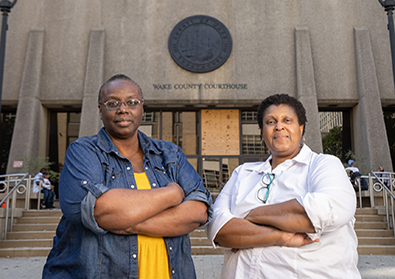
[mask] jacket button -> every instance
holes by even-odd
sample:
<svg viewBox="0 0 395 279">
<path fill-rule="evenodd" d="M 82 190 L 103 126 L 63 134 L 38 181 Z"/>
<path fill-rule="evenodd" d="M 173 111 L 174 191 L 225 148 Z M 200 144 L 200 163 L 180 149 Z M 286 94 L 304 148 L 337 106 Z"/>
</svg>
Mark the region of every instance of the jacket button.
<svg viewBox="0 0 395 279">
<path fill-rule="evenodd" d="M 133 254 L 133 258 L 136 258 L 138 256 L 135 254 Z"/>
<path fill-rule="evenodd" d="M 152 186 L 155 187 L 156 187 L 156 183 L 153 183 Z"/>
<path fill-rule="evenodd" d="M 130 170 L 132 168 L 128 167 L 127 166 L 127 170 Z"/>
</svg>

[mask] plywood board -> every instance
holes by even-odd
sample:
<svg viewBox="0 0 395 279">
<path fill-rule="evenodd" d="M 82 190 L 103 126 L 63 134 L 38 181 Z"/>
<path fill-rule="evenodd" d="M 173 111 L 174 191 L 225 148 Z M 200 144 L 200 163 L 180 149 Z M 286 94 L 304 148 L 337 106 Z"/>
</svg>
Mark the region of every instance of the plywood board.
<svg viewBox="0 0 395 279">
<path fill-rule="evenodd" d="M 240 136 L 239 123 L 239 111 L 231 109 L 222 109 L 220 110 L 202 110 L 201 115 L 202 145 L 202 155 L 240 155 L 240 147 L 239 140 Z"/>
</svg>

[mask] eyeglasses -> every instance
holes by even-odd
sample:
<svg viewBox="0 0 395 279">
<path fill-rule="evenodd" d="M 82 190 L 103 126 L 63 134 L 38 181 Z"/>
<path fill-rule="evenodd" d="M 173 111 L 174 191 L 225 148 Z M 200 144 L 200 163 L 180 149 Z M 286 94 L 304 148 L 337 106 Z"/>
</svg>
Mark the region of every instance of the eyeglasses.
<svg viewBox="0 0 395 279">
<path fill-rule="evenodd" d="M 112 110 L 114 110 L 120 108 L 121 104 L 124 103 L 128 108 L 133 109 L 137 107 L 140 104 L 144 102 L 144 99 L 139 100 L 137 99 L 129 99 L 131 100 L 123 101 L 118 101 L 112 100 L 102 103 L 103 102 L 99 102 L 99 104 L 104 105 L 107 109 Z"/>
<path fill-rule="evenodd" d="M 261 180 L 261 182 L 263 185 L 262 187 L 258 189 L 257 196 L 257 198 L 265 204 L 267 202 L 269 195 L 270 187 L 275 178 L 275 174 L 272 174 L 268 172 L 265 174 L 264 174 Z"/>
</svg>

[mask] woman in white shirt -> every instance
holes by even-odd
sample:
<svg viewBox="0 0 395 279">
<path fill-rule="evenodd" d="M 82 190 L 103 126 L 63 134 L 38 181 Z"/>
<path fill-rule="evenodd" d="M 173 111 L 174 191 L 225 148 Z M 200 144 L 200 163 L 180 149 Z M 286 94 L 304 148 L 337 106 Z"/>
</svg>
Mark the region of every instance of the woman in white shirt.
<svg viewBox="0 0 395 279">
<path fill-rule="evenodd" d="M 236 169 L 215 202 L 213 220 L 206 229 L 208 237 L 214 246 L 228 247 L 225 254 L 221 278 L 348 278 L 361 278 L 358 269 L 357 239 L 354 229 L 354 216 L 356 205 L 355 193 L 350 184 L 342 164 L 339 159 L 331 155 L 317 154 L 302 142 L 306 121 L 306 114 L 303 105 L 296 99 L 285 94 L 267 97 L 261 104 L 258 110 L 258 122 L 265 143 L 272 155 L 264 162 L 246 163 Z"/>
</svg>

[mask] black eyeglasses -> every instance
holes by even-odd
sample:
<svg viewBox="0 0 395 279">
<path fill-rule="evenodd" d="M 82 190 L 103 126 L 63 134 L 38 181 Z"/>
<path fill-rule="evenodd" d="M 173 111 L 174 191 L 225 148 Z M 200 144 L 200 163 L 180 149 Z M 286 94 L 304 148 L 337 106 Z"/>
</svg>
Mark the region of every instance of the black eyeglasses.
<svg viewBox="0 0 395 279">
<path fill-rule="evenodd" d="M 262 187 L 258 189 L 257 196 L 257 198 L 265 204 L 267 202 L 269 195 L 270 187 L 275 178 L 275 174 L 272 174 L 268 172 L 265 174 L 264 174 L 261 180 L 261 182 L 263 185 Z"/>
<path fill-rule="evenodd" d="M 143 103 L 144 101 L 144 99 L 139 100 L 137 99 L 129 99 L 131 100 L 122 101 L 118 101 L 112 100 L 102 103 L 103 102 L 99 102 L 99 104 L 104 105 L 107 109 L 112 110 L 118 109 L 121 105 L 123 102 L 128 108 L 132 109 L 137 107 L 138 105 Z"/>
</svg>

